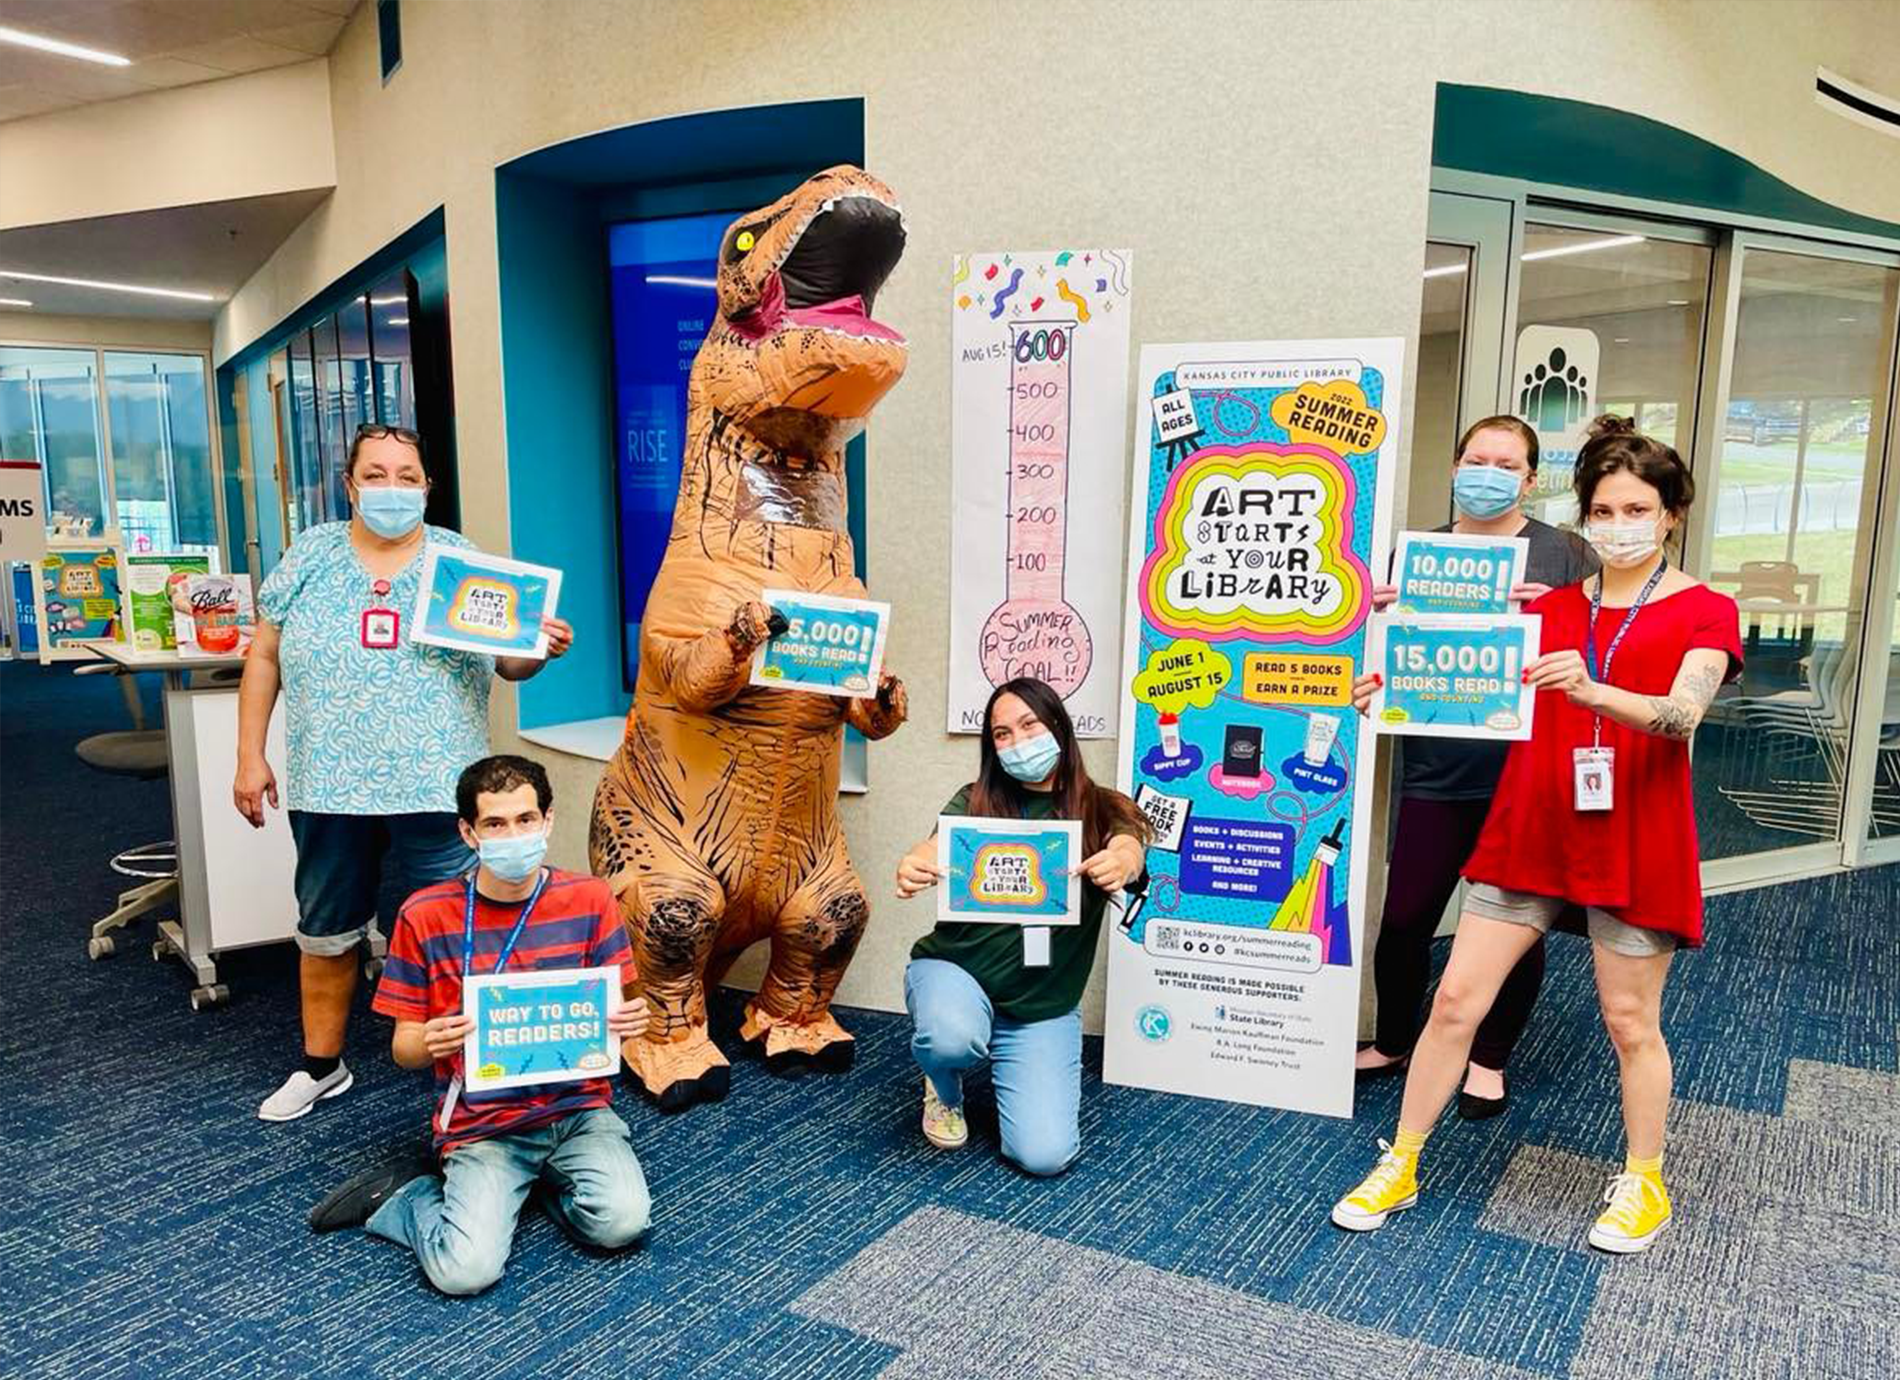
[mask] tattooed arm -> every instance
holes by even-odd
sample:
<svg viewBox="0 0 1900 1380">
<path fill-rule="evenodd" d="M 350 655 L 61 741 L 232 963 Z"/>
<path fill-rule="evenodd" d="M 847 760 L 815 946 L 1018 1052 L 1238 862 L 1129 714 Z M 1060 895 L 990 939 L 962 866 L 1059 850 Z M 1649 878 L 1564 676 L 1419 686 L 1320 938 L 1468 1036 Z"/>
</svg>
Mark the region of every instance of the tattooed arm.
<svg viewBox="0 0 1900 1380">
<path fill-rule="evenodd" d="M 1529 682 L 1540 688 L 1562 689 L 1573 702 L 1638 731 L 1685 741 L 1692 737 L 1727 673 L 1728 654 L 1719 650 L 1697 647 L 1686 654 L 1667 696 L 1644 695 L 1591 681 L 1581 656 L 1574 651 L 1547 654 L 1528 668 Z"/>
</svg>

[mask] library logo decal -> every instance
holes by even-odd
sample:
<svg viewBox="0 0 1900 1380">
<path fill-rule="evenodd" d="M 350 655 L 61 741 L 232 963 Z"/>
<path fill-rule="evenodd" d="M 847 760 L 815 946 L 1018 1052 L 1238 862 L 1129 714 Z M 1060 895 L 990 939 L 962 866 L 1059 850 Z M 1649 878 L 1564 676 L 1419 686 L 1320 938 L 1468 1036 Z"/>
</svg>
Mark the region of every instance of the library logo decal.
<svg viewBox="0 0 1900 1380">
<path fill-rule="evenodd" d="M 1515 354 L 1513 411 L 1537 431 L 1542 461 L 1537 480 L 1537 497 L 1546 498 L 1569 492 L 1576 456 L 1599 405 L 1600 340 L 1592 330 L 1531 324 L 1519 333 Z"/>
</svg>

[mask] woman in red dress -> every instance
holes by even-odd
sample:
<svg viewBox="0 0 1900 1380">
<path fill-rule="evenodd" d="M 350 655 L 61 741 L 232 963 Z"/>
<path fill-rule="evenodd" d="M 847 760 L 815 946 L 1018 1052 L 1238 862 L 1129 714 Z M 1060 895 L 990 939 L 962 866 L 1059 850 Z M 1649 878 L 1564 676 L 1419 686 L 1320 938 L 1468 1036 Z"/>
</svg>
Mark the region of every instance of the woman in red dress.
<svg viewBox="0 0 1900 1380">
<path fill-rule="evenodd" d="M 1619 1254 L 1645 1250 L 1670 1220 L 1670 1204 L 1660 1173 L 1672 1074 L 1660 1021 L 1661 994 L 1674 949 L 1702 943 L 1702 908 L 1688 743 L 1718 688 L 1740 670 L 1739 612 L 1734 602 L 1667 564 L 1662 544 L 1683 520 L 1694 496 L 1690 475 L 1674 449 L 1636 433 L 1628 419 L 1600 417 L 1578 458 L 1575 485 L 1587 537 L 1604 563 L 1600 574 L 1537 599 L 1526 610 L 1542 615 L 1542 654 L 1524 673 L 1539 692 L 1532 738 L 1514 745 L 1476 849 L 1464 869 L 1469 888 L 1454 945 L 1425 1030 L 1414 1048 L 1395 1138 L 1366 1179 L 1332 1209 L 1333 1222 L 1349 1230 L 1370 1231 L 1417 1202 L 1417 1163 L 1424 1141 L 1459 1084 L 1477 1026 L 1518 959 L 1562 916 L 1580 920 L 1590 936 L 1603 1020 L 1619 1063 L 1628 1156 L 1588 1237 L 1590 1245 Z M 1377 680 L 1365 676 L 1354 689 L 1363 705 Z"/>
</svg>

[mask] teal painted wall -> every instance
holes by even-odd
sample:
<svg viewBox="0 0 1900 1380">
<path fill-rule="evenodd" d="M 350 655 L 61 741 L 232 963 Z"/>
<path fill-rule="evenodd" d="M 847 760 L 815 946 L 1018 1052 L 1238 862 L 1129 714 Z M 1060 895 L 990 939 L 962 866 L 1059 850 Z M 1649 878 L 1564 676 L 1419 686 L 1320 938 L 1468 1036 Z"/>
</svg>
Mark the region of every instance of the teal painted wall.
<svg viewBox="0 0 1900 1380">
<path fill-rule="evenodd" d="M 520 688 L 519 719 L 522 729 L 624 713 L 630 703 L 620 676 L 613 464 L 611 369 L 605 247 L 593 196 L 583 188 L 530 176 L 503 174 L 496 181 L 510 540 L 514 558 L 561 567 L 560 613 L 578 629 L 574 649 Z"/>
<path fill-rule="evenodd" d="M 1433 165 L 1565 187 L 1597 191 L 1900 241 L 1900 225 L 1860 215 L 1811 197 L 1730 151 L 1658 121 L 1596 104 L 1492 88 L 1440 84 L 1436 92 Z"/>
</svg>

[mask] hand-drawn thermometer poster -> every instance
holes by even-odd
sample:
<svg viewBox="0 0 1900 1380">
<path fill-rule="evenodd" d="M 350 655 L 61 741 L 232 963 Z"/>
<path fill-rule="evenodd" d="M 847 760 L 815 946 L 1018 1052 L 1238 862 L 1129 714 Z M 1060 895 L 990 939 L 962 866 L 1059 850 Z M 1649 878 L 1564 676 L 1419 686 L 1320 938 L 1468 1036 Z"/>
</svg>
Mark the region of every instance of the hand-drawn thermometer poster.
<svg viewBox="0 0 1900 1380">
<path fill-rule="evenodd" d="M 983 709 L 994 687 L 1019 676 L 1040 678 L 1062 694 L 1080 737 L 1113 737 L 1118 700 L 1116 682 L 1130 330 L 1130 253 L 1066 248 L 1056 251 L 957 255 L 949 284 L 953 335 L 951 652 L 949 663 L 948 732 L 981 732 Z"/>
<path fill-rule="evenodd" d="M 1141 353 L 1123 654 L 1120 781 L 1156 823 L 1146 898 L 1111 926 L 1104 1077 L 1115 1083 L 1338 1116 L 1351 1115 L 1375 737 L 1349 704 L 1354 668 L 1364 657 L 1373 573 L 1387 567 L 1404 342 L 1373 339 L 1144 346 Z"/>
</svg>

